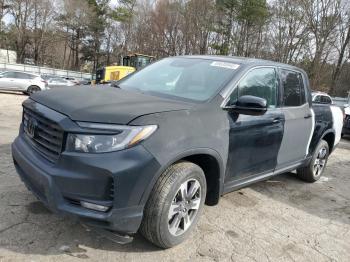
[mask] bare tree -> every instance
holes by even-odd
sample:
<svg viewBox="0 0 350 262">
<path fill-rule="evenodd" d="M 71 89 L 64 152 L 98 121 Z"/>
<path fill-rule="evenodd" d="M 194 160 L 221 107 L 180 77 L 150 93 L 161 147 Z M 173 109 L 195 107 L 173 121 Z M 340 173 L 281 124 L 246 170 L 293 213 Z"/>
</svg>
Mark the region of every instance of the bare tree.
<svg viewBox="0 0 350 262">
<path fill-rule="evenodd" d="M 82 46 L 82 41 L 85 35 L 85 30 L 87 26 L 90 22 L 91 17 L 93 17 L 93 12 L 87 2 L 83 0 L 77 0 L 73 1 L 69 0 L 64 0 L 64 11 L 62 15 L 61 13 L 60 20 L 61 24 L 63 24 L 66 29 L 68 39 L 67 44 L 69 48 L 68 63 L 70 62 L 72 69 L 80 70 L 80 53 Z"/>
<path fill-rule="evenodd" d="M 17 61 L 23 63 L 25 58 L 26 47 L 30 42 L 29 30 L 30 22 L 30 16 L 33 10 L 33 5 L 32 1 L 28 0 L 13 0 L 9 8 L 9 14 L 13 17 L 14 21 L 13 28 L 14 33 L 13 35 L 14 41 L 14 45 L 17 52 Z"/>
<path fill-rule="evenodd" d="M 301 5 L 303 6 L 305 23 L 308 27 L 310 34 L 312 34 L 312 38 L 309 42 L 309 45 L 311 57 L 311 62 L 308 69 L 312 85 L 312 86 L 316 87 L 320 85 L 321 73 L 324 65 L 327 60 L 331 48 L 336 27 L 340 20 L 340 0 L 317 0 L 313 1 L 305 0 L 301 0 Z"/>
<path fill-rule="evenodd" d="M 272 6 L 273 14 L 269 28 L 269 35 L 270 43 L 273 48 L 271 54 L 271 58 L 274 60 L 285 63 L 296 63 L 303 56 L 303 47 L 308 40 L 308 29 L 303 20 L 303 10 L 298 1 L 280 0 L 273 2 Z"/>
<path fill-rule="evenodd" d="M 0 19 L 7 13 L 11 18 L 9 24 L 0 23 L 1 47 L 10 47 L 17 51 L 18 61 L 22 63 L 31 57 L 36 64 L 44 64 L 69 69 L 95 71 L 98 66 L 117 63 L 130 52 L 137 52 L 153 55 L 159 58 L 184 54 L 215 54 L 265 58 L 297 65 L 305 69 L 309 74 L 313 88 L 329 91 L 333 94 L 345 93 L 347 76 L 349 68 L 350 30 L 349 4 L 342 0 L 143 0 L 120 0 L 113 6 L 111 0 L 0 0 Z"/>
<path fill-rule="evenodd" d="M 339 54 L 338 57 L 336 65 L 334 71 L 332 75 L 332 79 L 331 86 L 329 91 L 331 94 L 335 94 L 335 90 L 337 82 L 340 76 L 344 63 L 349 57 L 349 53 L 350 31 L 350 11 L 347 7 L 344 12 L 342 12 L 341 22 L 339 26 L 339 35 L 338 39 L 339 39 L 340 48 L 337 49 Z"/>
</svg>

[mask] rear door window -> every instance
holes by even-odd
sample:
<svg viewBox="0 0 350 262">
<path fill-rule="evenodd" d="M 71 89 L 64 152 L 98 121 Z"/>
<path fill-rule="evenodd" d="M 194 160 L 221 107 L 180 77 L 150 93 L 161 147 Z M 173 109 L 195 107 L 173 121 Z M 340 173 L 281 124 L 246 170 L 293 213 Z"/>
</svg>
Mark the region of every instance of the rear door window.
<svg viewBox="0 0 350 262">
<path fill-rule="evenodd" d="M 15 74 L 15 78 L 20 79 L 27 79 L 27 76 L 24 74 L 16 72 Z"/>
<path fill-rule="evenodd" d="M 16 72 L 15 75 L 16 77 L 14 78 L 21 79 L 32 79 L 36 77 L 34 76 L 29 74 L 18 72 Z"/>
<path fill-rule="evenodd" d="M 283 69 L 281 70 L 280 71 L 282 88 L 283 90 L 283 105 L 287 107 L 293 107 L 303 105 L 306 101 L 305 91 L 303 81 L 302 74 L 297 72 L 289 70 Z"/>
</svg>

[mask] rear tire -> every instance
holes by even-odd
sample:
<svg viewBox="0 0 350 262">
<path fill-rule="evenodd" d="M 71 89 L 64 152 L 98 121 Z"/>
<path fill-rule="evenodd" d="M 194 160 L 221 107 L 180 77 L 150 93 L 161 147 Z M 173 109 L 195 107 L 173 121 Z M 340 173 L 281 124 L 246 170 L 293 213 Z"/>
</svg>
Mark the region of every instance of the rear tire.
<svg viewBox="0 0 350 262">
<path fill-rule="evenodd" d="M 147 239 L 154 244 L 162 248 L 169 248 L 179 244 L 184 241 L 195 227 L 203 210 L 207 189 L 205 176 L 203 170 L 198 166 L 189 162 L 180 162 L 171 166 L 160 176 L 153 189 L 145 207 L 143 218 L 140 229 L 140 233 Z"/>
<path fill-rule="evenodd" d="M 41 91 L 40 87 L 35 85 L 31 85 L 33 86 L 29 86 L 26 93 L 29 95 L 31 95 L 39 91 Z"/>
<path fill-rule="evenodd" d="M 297 169 L 297 174 L 299 178 L 305 181 L 310 183 L 315 182 L 320 179 L 325 169 L 328 160 L 329 154 L 329 148 L 328 144 L 325 140 L 321 140 L 317 146 L 315 150 L 312 158 L 309 164 L 306 166 L 302 168 Z"/>
</svg>

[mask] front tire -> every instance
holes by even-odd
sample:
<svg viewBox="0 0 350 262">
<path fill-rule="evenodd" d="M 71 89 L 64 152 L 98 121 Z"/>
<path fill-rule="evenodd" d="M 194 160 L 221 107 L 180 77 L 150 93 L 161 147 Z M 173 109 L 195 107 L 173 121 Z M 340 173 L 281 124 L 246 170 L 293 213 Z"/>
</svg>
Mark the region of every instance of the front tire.
<svg viewBox="0 0 350 262">
<path fill-rule="evenodd" d="M 297 174 L 299 178 L 305 181 L 310 183 L 315 182 L 319 180 L 323 173 L 327 163 L 329 155 L 329 147 L 328 143 L 324 140 L 321 140 L 315 150 L 312 158 L 310 162 L 306 167 L 300 168 L 297 170 Z"/>
<path fill-rule="evenodd" d="M 204 172 L 199 166 L 189 162 L 180 162 L 171 166 L 160 176 L 153 189 L 145 207 L 143 220 L 140 229 L 141 234 L 152 243 L 162 248 L 169 248 L 179 244 L 184 241 L 195 227 L 202 212 L 205 200 L 207 187 Z"/>
</svg>

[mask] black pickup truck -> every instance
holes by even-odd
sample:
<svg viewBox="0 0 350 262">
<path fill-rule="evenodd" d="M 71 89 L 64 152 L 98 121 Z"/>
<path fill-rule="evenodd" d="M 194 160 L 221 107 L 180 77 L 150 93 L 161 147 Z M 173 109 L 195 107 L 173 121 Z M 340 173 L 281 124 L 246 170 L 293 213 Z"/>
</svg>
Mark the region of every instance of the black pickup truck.
<svg viewBox="0 0 350 262">
<path fill-rule="evenodd" d="M 18 136 L 12 146 L 14 164 L 21 178 L 30 190 L 51 210 L 76 217 L 86 224 L 113 234 L 119 242 L 129 242 L 137 230 L 157 246 L 168 248 L 181 243 L 195 227 L 205 204 L 216 205 L 223 194 L 282 173 L 297 170 L 297 176 L 310 183 L 319 179 L 325 168 L 329 156 L 340 140 L 343 120 L 342 112 L 337 106 L 312 104 L 307 74 L 303 70 L 289 65 L 261 60 L 230 57 L 200 56 L 187 56 L 163 59 L 120 81 L 112 87 L 80 87 L 36 93 L 23 103 L 23 119 Z"/>
</svg>

